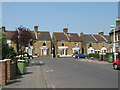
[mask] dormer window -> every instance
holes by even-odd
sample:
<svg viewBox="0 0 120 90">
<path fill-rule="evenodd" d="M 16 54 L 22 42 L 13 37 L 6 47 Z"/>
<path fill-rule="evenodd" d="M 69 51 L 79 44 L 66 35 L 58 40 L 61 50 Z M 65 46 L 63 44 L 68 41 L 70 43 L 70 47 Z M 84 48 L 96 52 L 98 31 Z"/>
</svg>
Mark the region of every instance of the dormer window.
<svg viewBox="0 0 120 90">
<path fill-rule="evenodd" d="M 43 41 L 43 46 L 46 46 L 46 41 Z"/>
</svg>

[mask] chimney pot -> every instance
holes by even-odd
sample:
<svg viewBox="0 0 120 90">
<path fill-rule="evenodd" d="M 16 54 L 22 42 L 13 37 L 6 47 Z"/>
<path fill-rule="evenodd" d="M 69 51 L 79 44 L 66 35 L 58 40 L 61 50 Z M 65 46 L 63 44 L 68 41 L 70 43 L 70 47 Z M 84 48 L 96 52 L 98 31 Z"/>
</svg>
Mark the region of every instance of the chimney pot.
<svg viewBox="0 0 120 90">
<path fill-rule="evenodd" d="M 67 34 L 68 32 L 68 28 L 63 28 L 63 32 Z"/>
<path fill-rule="evenodd" d="M 105 31 L 101 30 L 97 33 L 100 35 L 104 36 L 104 32 Z"/>
<path fill-rule="evenodd" d="M 4 26 L 2 26 L 2 31 L 6 31 L 6 27 Z"/>
<path fill-rule="evenodd" d="M 38 31 L 38 26 L 36 24 L 34 27 L 35 32 L 36 31 Z"/>
<path fill-rule="evenodd" d="M 85 34 L 82 32 L 81 31 L 80 36 L 83 36 Z"/>
</svg>

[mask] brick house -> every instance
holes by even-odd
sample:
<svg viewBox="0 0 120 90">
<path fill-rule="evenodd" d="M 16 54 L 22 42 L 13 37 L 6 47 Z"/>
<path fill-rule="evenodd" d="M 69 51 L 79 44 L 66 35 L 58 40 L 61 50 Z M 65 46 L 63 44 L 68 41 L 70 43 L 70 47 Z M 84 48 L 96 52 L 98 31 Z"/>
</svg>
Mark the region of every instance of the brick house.
<svg viewBox="0 0 120 90">
<path fill-rule="evenodd" d="M 82 52 L 83 54 L 98 53 L 105 53 L 110 51 L 109 48 L 110 50 L 109 40 L 109 36 L 108 35 L 104 35 L 104 31 L 100 30 L 102 31 L 99 31 L 99 34 L 85 34 L 81 32 L 80 34 L 80 38 L 82 41 L 82 45 L 81 43 L 82 47 Z"/>
<path fill-rule="evenodd" d="M 32 38 L 32 39 L 29 44 L 28 47 L 25 48 L 25 51 L 29 53 L 29 55 L 34 55 L 32 56 L 36 55 L 40 57 L 51 57 L 51 40 L 50 33 L 47 31 L 38 31 L 38 26 L 34 26 L 34 30 L 32 32 L 31 30 Z M 15 31 L 6 30 L 5 27 L 2 27 L 2 31 L 3 30 L 7 40 L 8 45 L 13 47 L 16 52 L 17 50 L 16 46 L 17 46 L 11 39 L 13 35 L 15 32 Z"/>
<path fill-rule="evenodd" d="M 117 53 L 120 52 L 120 17 L 117 17 L 116 24 L 115 37 L 116 47 L 116 51 Z M 113 45 L 114 39 L 113 35 L 114 37 L 114 31 L 112 29 L 109 34 L 110 35 L 111 47 L 111 53 L 113 51 L 112 47 Z"/>
<path fill-rule="evenodd" d="M 54 56 L 57 55 L 59 55 L 61 57 L 72 57 L 72 55 L 74 55 L 76 53 L 81 53 L 82 52 L 81 49 L 81 42 L 78 34 L 76 33 L 68 33 L 68 28 L 64 28 L 63 31 L 64 32 L 53 32 L 52 40 L 53 42 L 53 47 L 52 48 Z"/>
</svg>

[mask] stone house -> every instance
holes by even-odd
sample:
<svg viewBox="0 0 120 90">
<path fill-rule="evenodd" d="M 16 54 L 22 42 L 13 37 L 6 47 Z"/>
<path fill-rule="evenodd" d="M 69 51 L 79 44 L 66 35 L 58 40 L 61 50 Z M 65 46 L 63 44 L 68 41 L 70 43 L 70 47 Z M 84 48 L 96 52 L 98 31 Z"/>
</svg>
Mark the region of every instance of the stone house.
<svg viewBox="0 0 120 90">
<path fill-rule="evenodd" d="M 71 57 L 76 53 L 81 53 L 82 52 L 81 49 L 81 41 L 78 34 L 76 33 L 68 33 L 68 28 L 64 28 L 63 31 L 64 32 L 53 32 L 52 40 L 53 42 L 53 47 L 52 48 L 53 52 L 51 52 L 55 55 L 53 56 L 59 55 L 61 57 Z"/>
<path fill-rule="evenodd" d="M 109 40 L 109 36 L 108 35 L 104 35 L 104 31 L 102 30 L 98 32 L 100 33 L 98 34 L 84 34 L 82 31 L 80 34 L 80 38 L 82 41 L 82 45 L 81 43 L 82 47 L 81 45 L 82 49 L 82 53 L 84 54 L 97 53 L 105 53 L 110 52 L 109 48 L 110 50 Z"/>
<path fill-rule="evenodd" d="M 47 31 L 40 31 L 38 30 L 38 26 L 34 26 L 34 30 L 31 31 L 32 37 L 32 39 L 31 39 L 29 44 L 28 47 L 25 48 L 25 51 L 29 53 L 29 55 L 35 56 L 34 55 L 41 57 L 51 57 L 51 37 L 49 32 Z M 5 27 L 2 27 L 2 31 L 3 30 L 7 40 L 8 45 L 13 47 L 16 52 L 17 52 L 17 50 L 16 46 L 17 46 L 11 39 L 13 35 L 15 32 L 15 31 L 6 30 Z"/>
<path fill-rule="evenodd" d="M 120 17 L 117 17 L 116 23 L 115 36 L 116 47 L 116 51 L 117 53 L 120 52 Z M 109 34 L 110 35 L 111 47 L 111 52 L 113 52 L 113 49 L 112 49 L 114 41 L 114 31 L 112 29 Z"/>
</svg>

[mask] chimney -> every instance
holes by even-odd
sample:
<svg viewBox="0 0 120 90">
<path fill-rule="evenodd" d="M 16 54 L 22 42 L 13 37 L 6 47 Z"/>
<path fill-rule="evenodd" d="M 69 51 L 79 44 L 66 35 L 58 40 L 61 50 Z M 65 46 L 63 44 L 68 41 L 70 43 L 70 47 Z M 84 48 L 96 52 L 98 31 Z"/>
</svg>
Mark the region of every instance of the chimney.
<svg viewBox="0 0 120 90">
<path fill-rule="evenodd" d="M 34 27 L 34 31 L 38 31 L 38 26 L 36 24 Z"/>
<path fill-rule="evenodd" d="M 66 35 L 68 32 L 68 28 L 63 28 L 63 31 Z"/>
<path fill-rule="evenodd" d="M 2 31 L 6 31 L 6 27 L 4 26 L 2 26 Z"/>
<path fill-rule="evenodd" d="M 84 35 L 84 33 L 82 31 L 80 34 L 80 37 Z"/>
<path fill-rule="evenodd" d="M 116 23 L 116 27 L 120 25 L 120 17 L 117 17 Z"/>
<path fill-rule="evenodd" d="M 104 36 L 104 32 L 105 31 L 101 30 L 97 33 L 100 35 Z"/>
</svg>

